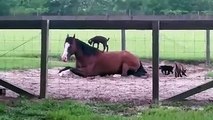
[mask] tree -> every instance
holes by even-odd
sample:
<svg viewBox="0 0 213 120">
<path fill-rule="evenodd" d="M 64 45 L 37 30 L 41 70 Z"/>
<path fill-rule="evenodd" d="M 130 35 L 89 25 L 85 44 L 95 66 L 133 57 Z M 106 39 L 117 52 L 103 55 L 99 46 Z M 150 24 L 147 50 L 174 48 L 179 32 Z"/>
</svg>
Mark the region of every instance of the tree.
<svg viewBox="0 0 213 120">
<path fill-rule="evenodd" d="M 16 15 L 40 15 L 48 11 L 48 8 L 44 6 L 46 4 L 47 0 L 14 0 L 13 4 L 14 3 L 17 3 L 13 5 L 13 8 L 11 5 L 11 14 Z"/>
<path fill-rule="evenodd" d="M 134 14 L 138 12 L 138 11 L 142 12 L 142 11 L 143 10 L 147 10 L 143 8 L 147 8 L 144 6 L 147 4 L 147 0 L 116 0 L 114 1 L 116 6 L 117 7 L 115 7 L 117 11 L 122 11 L 126 14 L 128 15 L 129 14 Z M 144 14 L 146 12 L 144 11 L 143 11 Z"/>
<path fill-rule="evenodd" d="M 47 14 L 54 15 L 72 15 L 77 14 L 78 9 L 79 5 L 79 1 L 77 0 L 48 0 L 46 4 L 47 7 L 49 8 Z"/>
<path fill-rule="evenodd" d="M 150 0 L 148 4 L 147 5 L 149 9 L 147 14 L 163 14 L 163 10 L 164 11 L 170 10 L 170 6 L 168 2 L 170 0 L 161 0 L 159 3 L 159 0 Z"/>
<path fill-rule="evenodd" d="M 0 15 L 9 15 L 10 11 L 10 8 L 11 0 L 7 0 L 7 2 L 4 1 L 6 0 L 0 0 Z"/>
</svg>

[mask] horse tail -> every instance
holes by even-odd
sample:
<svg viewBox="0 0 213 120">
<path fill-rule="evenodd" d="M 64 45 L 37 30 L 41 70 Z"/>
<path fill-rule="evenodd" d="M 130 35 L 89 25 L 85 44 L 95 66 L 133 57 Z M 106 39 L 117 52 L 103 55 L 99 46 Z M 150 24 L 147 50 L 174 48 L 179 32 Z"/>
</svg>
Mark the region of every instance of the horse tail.
<svg viewBox="0 0 213 120">
<path fill-rule="evenodd" d="M 132 74 L 137 77 L 146 76 L 148 77 L 148 73 L 147 72 L 144 68 L 141 61 L 140 62 L 140 66 L 137 71 Z"/>
</svg>

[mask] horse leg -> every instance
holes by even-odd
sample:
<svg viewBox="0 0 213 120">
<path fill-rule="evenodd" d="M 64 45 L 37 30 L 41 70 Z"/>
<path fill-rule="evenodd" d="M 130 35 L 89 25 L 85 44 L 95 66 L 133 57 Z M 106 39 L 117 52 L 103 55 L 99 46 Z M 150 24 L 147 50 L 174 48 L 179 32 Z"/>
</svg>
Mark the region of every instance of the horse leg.
<svg viewBox="0 0 213 120">
<path fill-rule="evenodd" d="M 140 62 L 140 67 L 138 68 L 135 66 L 129 66 L 129 69 L 134 71 L 135 72 L 131 75 L 137 76 L 135 77 L 140 77 L 146 75 L 144 76 L 149 77 L 149 75 L 145 69 L 144 68 L 141 61 Z"/>
<path fill-rule="evenodd" d="M 129 66 L 128 64 L 124 63 L 123 63 L 122 67 L 122 71 L 121 75 L 124 76 L 128 76 L 129 75 L 128 72 L 130 70 L 134 73 L 131 75 L 135 75 L 136 71 L 137 73 L 138 67 L 136 70 L 135 66 Z"/>
<path fill-rule="evenodd" d="M 71 66 L 70 71 L 79 76 L 84 77 L 95 76 L 96 74 L 93 69 L 93 65 L 90 65 L 90 66 L 78 68 L 72 68 Z"/>
<path fill-rule="evenodd" d="M 59 76 L 63 76 L 63 72 L 70 69 L 72 67 L 68 66 L 60 70 L 59 69 L 59 73 L 58 71 Z"/>
<path fill-rule="evenodd" d="M 122 67 L 122 71 L 121 76 L 127 76 L 127 73 L 129 69 L 128 65 L 125 63 L 123 63 Z"/>
<path fill-rule="evenodd" d="M 87 77 L 88 76 L 84 68 L 76 68 L 70 67 L 70 71 L 79 76 L 83 77 Z"/>
<path fill-rule="evenodd" d="M 76 68 L 80 68 L 81 66 L 81 65 L 77 60 L 76 62 Z"/>
<path fill-rule="evenodd" d="M 59 71 L 58 73 L 60 73 L 67 70 L 71 68 L 72 67 L 68 66 L 60 70 Z"/>
</svg>

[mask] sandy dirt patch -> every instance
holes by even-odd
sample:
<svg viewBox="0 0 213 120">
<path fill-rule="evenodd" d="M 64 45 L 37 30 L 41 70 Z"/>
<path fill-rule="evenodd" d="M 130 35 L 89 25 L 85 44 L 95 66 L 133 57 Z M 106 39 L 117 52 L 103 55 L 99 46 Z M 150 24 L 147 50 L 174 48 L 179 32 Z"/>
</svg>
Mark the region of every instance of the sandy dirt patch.
<svg viewBox="0 0 213 120">
<path fill-rule="evenodd" d="M 146 79 L 134 77 L 133 76 L 125 77 L 112 76 L 100 77 L 98 76 L 94 78 L 82 78 L 71 73 L 67 74 L 62 77 L 57 74 L 59 69 L 60 68 L 49 69 L 47 91 L 47 96 L 53 98 L 65 98 L 81 100 L 96 100 L 116 102 L 127 101 L 150 102 L 152 97 L 152 68 L 148 68 L 152 65 L 149 63 L 144 63 L 145 69 L 150 73 L 150 77 Z M 187 73 L 188 77 L 176 78 L 175 79 L 174 74 L 166 76 L 160 73 L 160 100 L 165 99 L 207 82 L 211 81 L 212 79 L 207 78 L 206 75 L 208 71 L 203 65 L 196 65 L 198 66 L 191 65 L 187 65 L 188 70 Z M 39 95 L 40 73 L 40 69 L 31 69 L 29 70 L 16 70 L 5 72 L 0 72 L 0 78 L 28 91 L 35 94 Z M 213 100 L 213 89 L 210 89 L 192 96 L 187 99 L 202 100 Z M 18 96 L 18 95 L 8 90 L 7 92 L 7 96 L 14 97 Z"/>
</svg>

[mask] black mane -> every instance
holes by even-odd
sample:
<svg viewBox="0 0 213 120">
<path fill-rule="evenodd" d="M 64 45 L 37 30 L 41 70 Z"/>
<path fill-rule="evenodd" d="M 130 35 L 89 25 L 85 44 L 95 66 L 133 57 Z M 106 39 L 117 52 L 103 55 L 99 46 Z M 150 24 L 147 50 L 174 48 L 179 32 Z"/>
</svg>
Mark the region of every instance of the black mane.
<svg viewBox="0 0 213 120">
<path fill-rule="evenodd" d="M 81 49 L 83 54 L 87 56 L 96 55 L 99 51 L 99 49 L 92 47 L 82 41 L 78 39 L 74 39 L 76 40 L 76 46 L 80 49 Z"/>
</svg>

